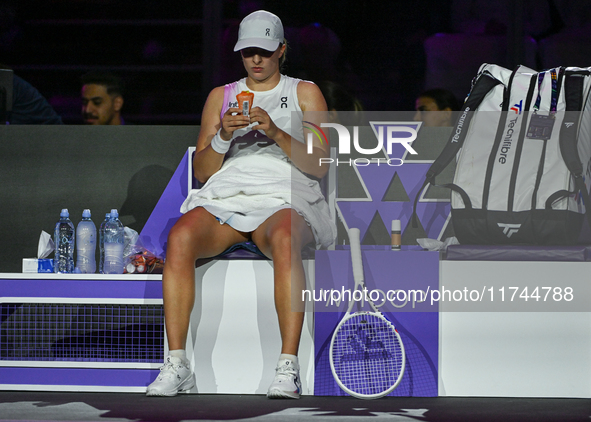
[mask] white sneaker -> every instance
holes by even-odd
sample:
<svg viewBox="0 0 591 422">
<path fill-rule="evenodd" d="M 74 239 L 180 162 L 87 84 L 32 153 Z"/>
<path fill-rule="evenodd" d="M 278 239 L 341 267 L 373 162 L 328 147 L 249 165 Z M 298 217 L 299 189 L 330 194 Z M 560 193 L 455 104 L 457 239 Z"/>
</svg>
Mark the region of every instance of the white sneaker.
<svg viewBox="0 0 591 422">
<path fill-rule="evenodd" d="M 298 365 L 290 359 L 282 359 L 278 364 L 274 380 L 268 390 L 267 395 L 268 398 L 277 399 L 286 398 L 299 399 L 301 391 L 301 384 Z"/>
<path fill-rule="evenodd" d="M 195 379 L 194 375 L 190 369 L 180 358 L 168 356 L 165 364 L 160 369 L 160 373 L 156 379 L 147 387 L 147 396 L 176 396 L 179 391 L 189 390 L 195 386 Z"/>
</svg>

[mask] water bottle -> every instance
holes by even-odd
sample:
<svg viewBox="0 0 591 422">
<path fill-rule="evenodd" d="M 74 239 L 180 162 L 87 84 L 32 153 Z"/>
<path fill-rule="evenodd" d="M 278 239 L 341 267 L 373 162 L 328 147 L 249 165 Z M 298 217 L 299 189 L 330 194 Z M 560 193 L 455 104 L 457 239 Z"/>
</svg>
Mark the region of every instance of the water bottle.
<svg viewBox="0 0 591 422">
<path fill-rule="evenodd" d="M 105 219 L 101 224 L 99 230 L 99 273 L 103 274 L 104 272 L 104 254 L 105 232 L 105 228 L 106 224 L 110 218 L 110 213 L 106 213 Z"/>
<path fill-rule="evenodd" d="M 54 234 L 55 251 L 54 264 L 54 273 L 74 273 L 74 256 L 75 234 L 75 229 L 73 224 L 69 217 L 68 209 L 62 209 L 60 215 L 60 219 L 58 223 L 56 223 Z"/>
<path fill-rule="evenodd" d="M 124 267 L 123 262 L 124 238 L 124 227 L 118 217 L 118 211 L 112 208 L 109 220 L 105 223 L 104 244 L 104 274 L 123 274 Z"/>
<path fill-rule="evenodd" d="M 82 214 L 82 219 L 79 223 L 76 229 L 76 246 L 77 256 L 76 267 L 82 274 L 95 273 L 96 271 L 96 261 L 95 257 L 96 245 L 96 229 L 95 225 L 91 219 L 91 213 L 89 209 L 85 209 Z"/>
</svg>

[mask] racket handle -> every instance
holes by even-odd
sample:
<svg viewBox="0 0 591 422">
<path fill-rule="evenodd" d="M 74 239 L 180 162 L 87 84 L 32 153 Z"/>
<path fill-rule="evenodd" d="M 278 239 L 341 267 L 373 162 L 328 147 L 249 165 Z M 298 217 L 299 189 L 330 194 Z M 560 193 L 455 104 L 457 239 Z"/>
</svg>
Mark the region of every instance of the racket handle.
<svg viewBox="0 0 591 422">
<path fill-rule="evenodd" d="M 353 272 L 354 279 L 356 283 L 362 282 L 364 278 L 363 274 L 362 259 L 360 243 L 360 230 L 357 228 L 350 228 L 348 233 L 350 242 L 352 262 Z"/>
</svg>

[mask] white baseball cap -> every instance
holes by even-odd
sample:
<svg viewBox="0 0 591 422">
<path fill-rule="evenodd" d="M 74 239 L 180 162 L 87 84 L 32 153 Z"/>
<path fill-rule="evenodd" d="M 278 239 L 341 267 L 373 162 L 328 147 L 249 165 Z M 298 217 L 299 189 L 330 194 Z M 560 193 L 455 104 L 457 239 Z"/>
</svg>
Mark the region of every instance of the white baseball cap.
<svg viewBox="0 0 591 422">
<path fill-rule="evenodd" d="M 245 48 L 256 47 L 271 51 L 275 51 L 284 39 L 284 33 L 282 23 L 279 17 L 269 12 L 263 10 L 259 10 L 252 13 L 245 17 L 240 24 L 238 39 L 233 51 L 238 51 Z"/>
</svg>

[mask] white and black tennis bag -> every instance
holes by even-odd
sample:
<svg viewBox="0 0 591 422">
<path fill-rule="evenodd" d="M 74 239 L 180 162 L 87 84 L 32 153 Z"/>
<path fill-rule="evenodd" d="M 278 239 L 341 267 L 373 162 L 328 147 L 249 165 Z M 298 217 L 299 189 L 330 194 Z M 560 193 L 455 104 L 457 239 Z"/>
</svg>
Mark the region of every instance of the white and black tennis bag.
<svg viewBox="0 0 591 422">
<path fill-rule="evenodd" d="M 455 234 L 461 244 L 521 244 L 560 245 L 575 244 L 581 240 L 587 210 L 591 211 L 588 192 L 591 179 L 591 106 L 589 99 L 591 68 L 561 67 L 538 72 L 523 66 L 512 71 L 496 65 L 484 64 L 479 70 L 445 147 L 428 172 L 425 183 L 415 199 L 415 206 L 420 193 L 430 183 L 436 186 L 436 176 L 454 159 L 458 159 L 453 183 L 442 185 L 451 189 L 451 217 Z"/>
</svg>

